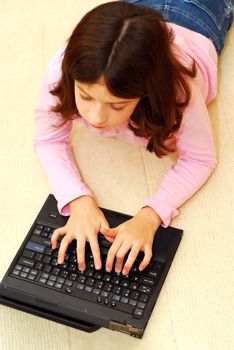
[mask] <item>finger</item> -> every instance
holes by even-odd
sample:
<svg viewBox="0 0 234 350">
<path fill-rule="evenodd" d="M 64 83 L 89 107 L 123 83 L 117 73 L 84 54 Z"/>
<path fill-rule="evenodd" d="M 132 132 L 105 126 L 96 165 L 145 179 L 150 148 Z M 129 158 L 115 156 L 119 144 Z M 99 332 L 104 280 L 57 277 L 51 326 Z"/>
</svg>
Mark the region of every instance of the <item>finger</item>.
<svg viewBox="0 0 234 350">
<path fill-rule="evenodd" d="M 142 261 L 139 266 L 139 270 L 141 271 L 144 270 L 149 263 L 152 257 L 152 250 L 151 246 L 149 246 L 147 245 L 144 250 L 144 257 Z"/>
<path fill-rule="evenodd" d="M 121 272 L 124 262 L 124 258 L 131 248 L 131 245 L 127 243 L 123 243 L 117 252 L 116 255 L 115 271 L 117 272 Z"/>
<path fill-rule="evenodd" d="M 61 264 L 64 262 L 65 253 L 66 253 L 68 246 L 71 242 L 73 238 L 72 238 L 71 234 L 70 236 L 66 235 L 61 241 L 60 247 L 58 253 L 58 263 Z"/>
<path fill-rule="evenodd" d="M 138 255 L 140 250 L 140 247 L 136 246 L 133 246 L 124 265 L 124 267 L 122 273 L 122 274 L 127 275 L 132 267 L 132 266 Z"/>
<path fill-rule="evenodd" d="M 85 250 L 86 242 L 85 237 L 80 236 L 79 239 L 78 241 L 77 239 L 77 256 L 78 268 L 80 271 L 84 271 L 86 267 L 85 262 Z"/>
<path fill-rule="evenodd" d="M 103 228 L 109 230 L 110 228 L 109 223 L 104 216 L 103 219 L 101 221 L 101 228 Z"/>
<path fill-rule="evenodd" d="M 113 266 L 113 264 L 116 254 L 120 247 L 123 241 L 124 240 L 117 237 L 112 245 L 109 250 L 107 256 L 106 264 L 106 268 L 107 272 L 110 272 L 112 270 Z"/>
<path fill-rule="evenodd" d="M 54 231 L 51 237 L 51 241 L 52 249 L 55 249 L 57 246 L 57 240 L 58 240 L 60 236 L 65 235 L 67 231 L 65 227 L 60 227 L 62 228 L 59 228 L 55 230 Z"/>
<path fill-rule="evenodd" d="M 102 228 L 101 226 L 100 231 L 104 236 L 115 237 L 116 235 L 118 230 L 116 229 L 118 228 L 107 229 L 103 227 Z"/>
<path fill-rule="evenodd" d="M 101 269 L 102 265 L 100 250 L 97 238 L 96 237 L 92 237 L 92 239 L 90 239 L 90 245 L 94 260 L 94 264 L 96 269 L 98 270 Z"/>
<path fill-rule="evenodd" d="M 104 236 L 106 240 L 107 240 L 111 243 L 115 242 L 114 241 L 114 238 L 108 236 Z"/>
</svg>

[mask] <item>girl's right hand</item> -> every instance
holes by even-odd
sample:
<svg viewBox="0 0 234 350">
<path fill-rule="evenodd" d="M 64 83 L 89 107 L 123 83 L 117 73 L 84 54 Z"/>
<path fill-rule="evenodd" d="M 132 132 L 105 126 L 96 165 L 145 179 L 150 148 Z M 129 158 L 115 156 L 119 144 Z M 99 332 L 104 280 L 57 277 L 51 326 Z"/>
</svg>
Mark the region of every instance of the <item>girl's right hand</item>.
<svg viewBox="0 0 234 350">
<path fill-rule="evenodd" d="M 83 196 L 76 199 L 70 203 L 71 214 L 65 226 L 54 230 L 51 238 L 52 248 L 54 250 L 57 246 L 57 241 L 60 236 L 64 236 L 61 241 L 58 256 L 58 263 L 62 264 L 64 261 L 65 254 L 70 243 L 75 239 L 77 240 L 77 256 L 78 268 L 82 271 L 86 269 L 85 258 L 85 251 L 86 241 L 90 242 L 90 246 L 94 259 L 95 269 L 101 269 L 102 266 L 100 250 L 98 242 L 98 235 L 101 228 L 109 229 L 109 224 L 103 213 L 98 207 L 94 199 L 90 196 Z"/>
</svg>

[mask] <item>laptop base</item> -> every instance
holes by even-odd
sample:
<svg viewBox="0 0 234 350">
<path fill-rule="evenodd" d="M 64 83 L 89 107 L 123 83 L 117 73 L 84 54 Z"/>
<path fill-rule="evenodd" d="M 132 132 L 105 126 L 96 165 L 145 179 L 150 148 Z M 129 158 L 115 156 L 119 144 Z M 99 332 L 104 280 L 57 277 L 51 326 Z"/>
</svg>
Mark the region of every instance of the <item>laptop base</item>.
<svg viewBox="0 0 234 350">
<path fill-rule="evenodd" d="M 12 300 L 3 296 L 0 295 L 0 304 L 19 310 L 28 313 L 53 321 L 57 322 L 61 324 L 81 330 L 90 333 L 95 331 L 102 327 L 100 327 L 100 326 L 83 321 L 78 321 L 72 318 L 67 317 L 63 315 L 63 316 L 60 315 L 56 313 L 46 310 L 44 310 L 41 308 L 30 305 L 25 304 L 21 302 L 17 302 L 16 300 Z"/>
</svg>

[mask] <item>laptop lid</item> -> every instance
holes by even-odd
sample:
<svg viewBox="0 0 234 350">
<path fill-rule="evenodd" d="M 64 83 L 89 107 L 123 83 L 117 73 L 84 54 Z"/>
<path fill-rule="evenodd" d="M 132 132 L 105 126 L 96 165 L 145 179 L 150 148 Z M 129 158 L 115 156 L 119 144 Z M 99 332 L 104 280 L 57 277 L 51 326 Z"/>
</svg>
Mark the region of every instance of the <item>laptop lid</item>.
<svg viewBox="0 0 234 350">
<path fill-rule="evenodd" d="M 141 296 L 149 294 L 147 303 L 143 313 L 138 314 L 137 310 L 141 310 L 136 306 L 119 302 L 106 304 L 107 298 L 103 298 L 99 303 L 97 294 L 89 293 L 89 295 L 76 287 L 76 283 L 71 287 L 60 290 L 56 290 L 47 285 L 43 285 L 31 280 L 21 278 L 12 274 L 16 266 L 22 259 L 22 254 L 25 248 L 29 248 L 34 245 L 32 249 L 42 249 L 43 246 L 50 247 L 50 239 L 42 236 L 38 237 L 34 234 L 36 226 L 51 227 L 54 229 L 65 225 L 69 218 L 60 215 L 57 209 L 57 202 L 54 196 L 50 194 L 46 200 L 2 280 L 0 286 L 0 303 L 11 307 L 67 325 L 84 331 L 91 332 L 102 326 L 113 330 L 117 330 L 142 339 L 142 337 L 146 326 L 167 274 L 181 239 L 183 231 L 172 227 L 164 228 L 160 227 L 156 233 L 153 248 L 153 255 L 151 269 L 148 269 L 148 275 L 143 271 L 138 278 L 140 292 Z M 131 216 L 104 208 L 100 208 L 103 212 L 109 223 L 110 227 L 114 227 L 131 218 Z M 157 283 L 151 286 L 152 280 L 150 277 L 157 273 L 155 269 L 155 264 L 162 266 L 162 268 L 157 279 Z M 133 280 L 126 281 L 126 286 L 130 289 L 129 284 L 136 287 Z M 101 239 L 100 245 L 106 240 Z M 132 274 L 132 276 L 137 276 L 137 274 Z M 23 262 L 27 263 L 27 259 Z"/>
</svg>

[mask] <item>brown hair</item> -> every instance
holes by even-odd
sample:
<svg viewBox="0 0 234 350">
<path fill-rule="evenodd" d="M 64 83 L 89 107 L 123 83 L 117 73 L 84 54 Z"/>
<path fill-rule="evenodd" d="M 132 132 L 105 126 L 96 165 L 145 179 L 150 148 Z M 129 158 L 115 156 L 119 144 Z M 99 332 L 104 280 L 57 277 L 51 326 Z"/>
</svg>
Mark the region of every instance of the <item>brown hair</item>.
<svg viewBox="0 0 234 350">
<path fill-rule="evenodd" d="M 172 49 L 173 35 L 161 14 L 152 8 L 118 1 L 103 4 L 93 9 L 84 16 L 75 28 L 68 42 L 62 63 L 62 76 L 55 89 L 49 92 L 59 98 L 59 103 L 51 109 L 53 112 L 60 113 L 64 120 L 60 126 L 72 119 L 79 113 L 75 104 L 74 89 L 74 80 L 91 84 L 95 82 L 102 76 L 108 89 L 113 95 L 123 98 L 129 98 L 142 97 L 131 118 L 140 128 L 135 128 L 129 123 L 129 127 L 136 135 L 148 138 L 147 150 L 154 153 L 160 157 L 173 150 L 175 150 L 165 145 L 165 141 L 180 127 L 183 112 L 190 99 L 190 91 L 187 78 L 196 76 L 195 62 L 188 68 L 181 64 Z"/>
</svg>

